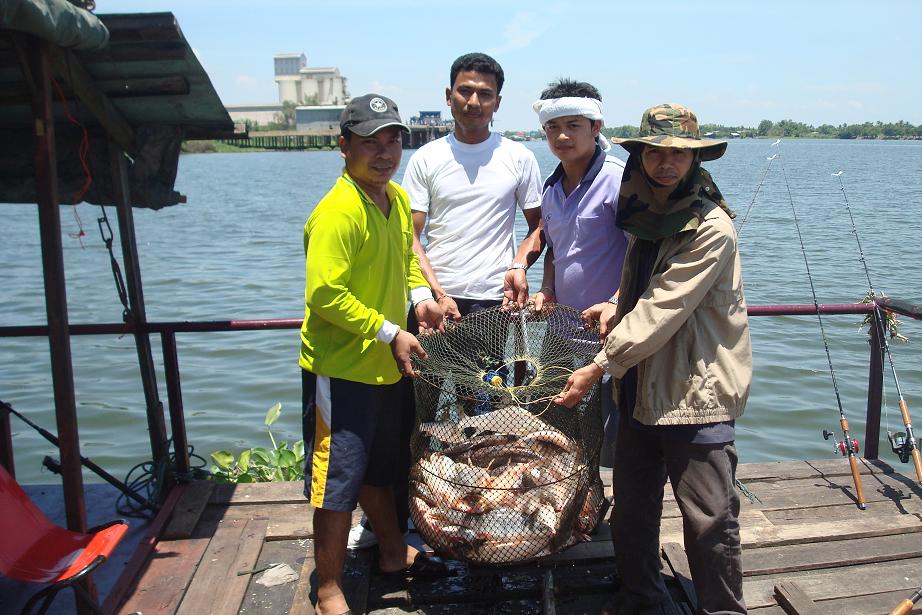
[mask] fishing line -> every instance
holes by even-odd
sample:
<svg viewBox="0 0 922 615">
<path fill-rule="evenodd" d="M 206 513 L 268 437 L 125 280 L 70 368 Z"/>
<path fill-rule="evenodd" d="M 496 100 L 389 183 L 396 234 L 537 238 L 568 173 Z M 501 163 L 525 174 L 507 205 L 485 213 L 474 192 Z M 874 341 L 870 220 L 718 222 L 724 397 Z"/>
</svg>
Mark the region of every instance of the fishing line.
<svg viewBox="0 0 922 615">
<path fill-rule="evenodd" d="M 779 152 L 780 164 L 802 253 L 823 343 L 840 416 L 840 426 L 843 432 L 843 441 L 838 441 L 833 433 L 824 429 L 823 436 L 827 441 L 832 436 L 836 446 L 836 450 L 848 458 L 856 490 L 856 497 L 858 508 L 862 510 L 866 509 L 865 500 L 856 458 L 857 440 L 852 439 L 849 433 L 848 422 L 844 411 L 826 334 L 809 263 L 790 186 L 787 177 L 783 156 Z"/>
<path fill-rule="evenodd" d="M 870 324 L 878 327 L 879 337 L 881 346 L 888 359 L 899 401 L 903 421 L 906 430 L 904 434 L 893 434 L 889 428 L 889 410 L 885 405 L 887 420 L 887 431 L 892 450 L 897 454 L 903 463 L 907 463 L 911 456 L 918 480 L 922 484 L 922 461 L 916 442 L 908 409 L 908 404 L 903 396 L 902 390 L 898 379 L 886 332 L 884 328 L 885 320 L 876 301 L 876 295 L 865 256 L 861 244 L 858 232 L 841 176 L 842 170 L 832 175 L 838 179 L 859 253 L 859 259 L 862 264 L 868 283 L 870 297 L 874 312 L 873 316 L 875 321 Z"/>
<path fill-rule="evenodd" d="M 773 161 L 778 157 L 778 153 L 767 158 L 768 163 L 763 171 L 762 175 L 758 184 L 757 185 L 756 190 L 744 215 L 737 228 L 737 236 L 738 238 L 742 235 L 742 230 L 759 195 L 763 184 L 768 173 L 771 168 Z"/>
</svg>

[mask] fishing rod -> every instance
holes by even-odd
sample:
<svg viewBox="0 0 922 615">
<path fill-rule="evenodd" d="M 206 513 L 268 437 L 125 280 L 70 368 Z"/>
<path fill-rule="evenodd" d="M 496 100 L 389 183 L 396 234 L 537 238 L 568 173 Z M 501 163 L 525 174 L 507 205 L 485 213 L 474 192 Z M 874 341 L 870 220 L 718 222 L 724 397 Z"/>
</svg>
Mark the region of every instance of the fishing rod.
<svg viewBox="0 0 922 615">
<path fill-rule="evenodd" d="M 857 459 L 858 441 L 850 436 L 848 423 L 843 406 L 832 361 L 828 343 L 809 264 L 789 183 L 786 174 L 783 154 L 780 158 L 782 171 L 792 211 L 794 221 L 803 256 L 816 314 L 818 320 L 839 412 L 839 421 L 843 436 L 841 441 L 836 438 L 834 433 L 828 430 L 823 430 L 824 441 L 832 437 L 835 445 L 834 452 L 847 456 L 855 488 L 857 505 L 860 510 L 865 510 L 866 506 Z"/>
<path fill-rule="evenodd" d="M 81 464 L 88 468 L 124 494 L 137 502 L 144 508 L 153 511 L 159 510 L 157 506 L 134 491 L 91 460 L 81 455 L 79 455 Z M 17 411 L 9 404 L 0 399 L 0 408 L 13 414 L 26 423 L 57 448 L 60 449 L 60 444 L 58 438 Z M 59 465 L 51 462 L 50 467 L 46 460 L 45 466 L 52 470 Z"/>
<path fill-rule="evenodd" d="M 900 602 L 894 609 L 890 611 L 889 615 L 906 615 L 911 612 L 912 609 L 915 604 L 922 596 L 922 587 L 920 587 L 908 598 Z"/>
<path fill-rule="evenodd" d="M 915 469 L 918 482 L 922 483 L 922 458 L 918 449 L 909 412 L 909 407 L 903 395 L 888 342 L 886 332 L 883 331 L 885 320 L 877 303 L 875 291 L 871 279 L 867 262 L 860 241 L 856 224 L 852 214 L 842 178 L 842 171 L 832 174 L 838 179 L 859 252 L 859 259 L 862 263 L 869 287 L 873 307 L 874 325 L 879 326 L 881 348 L 888 359 L 899 400 L 899 405 L 906 433 L 893 434 L 888 427 L 887 433 L 892 450 L 899 458 L 902 463 L 908 463 L 911 456 Z"/>
</svg>

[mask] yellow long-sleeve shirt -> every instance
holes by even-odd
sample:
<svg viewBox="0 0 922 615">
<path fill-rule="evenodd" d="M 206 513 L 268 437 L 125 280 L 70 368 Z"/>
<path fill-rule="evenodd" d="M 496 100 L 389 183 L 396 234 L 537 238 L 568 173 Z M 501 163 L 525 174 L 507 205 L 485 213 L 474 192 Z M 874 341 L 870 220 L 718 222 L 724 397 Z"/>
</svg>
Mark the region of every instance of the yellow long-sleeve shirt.
<svg viewBox="0 0 922 615">
<path fill-rule="evenodd" d="M 412 249 L 413 229 L 408 196 L 402 188 L 392 181 L 386 187 L 392 210 L 387 218 L 345 172 L 316 207 L 304 227 L 304 243 L 306 259 L 305 317 L 301 330 L 300 367 L 317 374 L 370 384 L 391 384 L 398 381 L 400 376 L 388 345 L 375 340 L 375 336 L 385 319 L 405 328 L 409 289 L 428 286 L 422 275 L 417 258 Z"/>
</svg>

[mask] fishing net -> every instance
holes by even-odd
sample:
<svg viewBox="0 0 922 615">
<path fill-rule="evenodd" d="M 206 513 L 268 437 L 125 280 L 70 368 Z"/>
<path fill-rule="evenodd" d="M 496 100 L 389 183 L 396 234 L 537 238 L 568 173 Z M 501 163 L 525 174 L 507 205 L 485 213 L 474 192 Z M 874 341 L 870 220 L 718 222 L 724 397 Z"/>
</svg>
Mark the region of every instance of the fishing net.
<svg viewBox="0 0 922 615">
<path fill-rule="evenodd" d="M 445 332 L 418 338 L 429 358 L 414 363 L 419 375 L 415 382 L 417 425 L 411 444 L 414 462 L 410 477 L 410 506 L 412 519 L 426 543 L 441 555 L 464 561 L 497 564 L 523 562 L 554 553 L 580 539 L 586 539 L 598 521 L 603 494 L 598 472 L 598 455 L 603 435 L 598 385 L 594 386 L 577 406 L 571 409 L 552 403 L 574 370 L 589 363 L 600 348 L 598 329 L 586 328 L 577 310 L 561 305 L 546 305 L 540 312 L 529 309 L 511 311 L 498 307 L 476 312 L 446 326 Z"/>
</svg>

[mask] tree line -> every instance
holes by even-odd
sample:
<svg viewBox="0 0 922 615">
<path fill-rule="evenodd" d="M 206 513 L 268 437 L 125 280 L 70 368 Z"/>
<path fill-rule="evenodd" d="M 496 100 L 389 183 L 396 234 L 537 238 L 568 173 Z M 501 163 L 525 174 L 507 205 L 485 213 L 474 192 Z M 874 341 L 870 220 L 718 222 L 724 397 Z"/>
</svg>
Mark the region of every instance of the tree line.
<svg viewBox="0 0 922 615">
<path fill-rule="evenodd" d="M 867 122 L 860 124 L 841 124 L 837 126 L 826 124 L 815 126 L 787 119 L 776 122 L 765 119 L 760 122 L 757 127 L 745 126 L 727 126 L 719 124 L 703 124 L 700 128 L 702 134 L 713 133 L 715 137 L 726 138 L 730 136 L 749 137 L 788 137 L 856 139 L 922 139 L 922 124 L 916 125 L 903 121 L 891 122 Z M 604 127 L 603 132 L 606 136 L 623 138 L 637 136 L 638 128 L 634 125 Z"/>
</svg>

